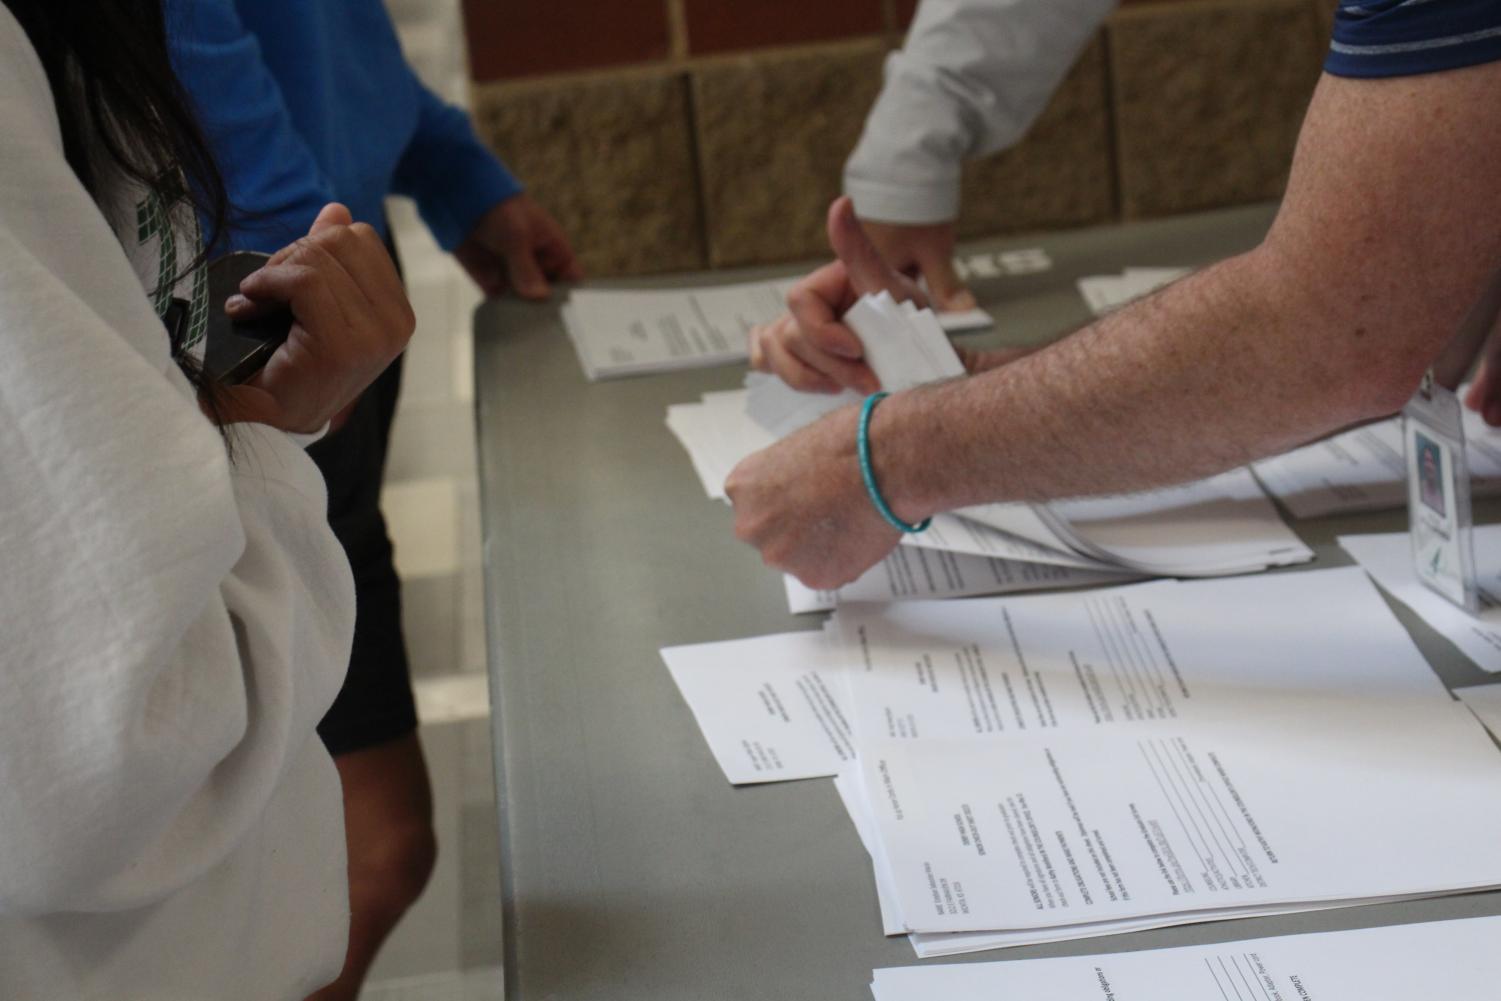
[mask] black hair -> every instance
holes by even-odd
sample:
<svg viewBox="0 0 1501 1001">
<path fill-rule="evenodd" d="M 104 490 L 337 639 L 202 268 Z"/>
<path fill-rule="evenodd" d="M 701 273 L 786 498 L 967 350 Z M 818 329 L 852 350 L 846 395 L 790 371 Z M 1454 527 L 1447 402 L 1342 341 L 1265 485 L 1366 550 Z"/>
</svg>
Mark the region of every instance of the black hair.
<svg viewBox="0 0 1501 1001">
<path fill-rule="evenodd" d="M 171 65 L 162 0 L 3 0 L 27 33 L 45 69 L 55 98 L 67 160 L 90 194 L 99 195 L 89 150 L 95 143 L 124 174 L 159 196 L 168 207 L 188 200 L 209 224 L 208 232 L 223 233 L 230 209 L 226 188 L 210 148 Z"/>
<path fill-rule="evenodd" d="M 53 94 L 67 162 L 91 195 L 101 197 L 92 150 L 102 153 L 122 173 L 150 191 L 169 209 L 188 203 L 207 224 L 207 232 L 222 236 L 231 210 L 226 187 L 210 147 L 171 64 L 163 0 L 2 0 L 27 34 L 44 68 Z M 212 410 L 215 389 L 189 357 L 179 356 L 178 362 Z M 186 270 L 201 266 L 212 251 L 205 245 Z M 169 285 L 182 276 L 161 276 Z"/>
</svg>

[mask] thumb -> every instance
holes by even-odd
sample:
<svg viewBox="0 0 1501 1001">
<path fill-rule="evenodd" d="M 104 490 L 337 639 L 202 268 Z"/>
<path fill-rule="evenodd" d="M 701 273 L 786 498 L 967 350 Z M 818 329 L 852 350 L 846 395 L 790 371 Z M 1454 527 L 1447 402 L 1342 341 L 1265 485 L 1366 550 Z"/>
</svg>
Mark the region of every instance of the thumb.
<svg viewBox="0 0 1501 1001">
<path fill-rule="evenodd" d="M 508 274 L 511 285 L 521 297 L 531 299 L 547 299 L 550 293 L 550 287 L 530 247 L 522 246 L 507 250 L 505 255 Z"/>
<path fill-rule="evenodd" d="M 919 269 L 926 282 L 935 306 L 940 312 L 962 312 L 977 308 L 977 300 L 965 286 L 955 270 L 951 254 L 940 248 L 922 253 L 918 261 Z"/>
<path fill-rule="evenodd" d="M 873 294 L 884 290 L 896 292 L 904 286 L 900 275 L 883 259 L 856 217 L 852 201 L 847 195 L 832 202 L 827 219 L 827 231 L 832 248 L 840 260 L 844 262 L 851 286 L 858 295 Z"/>
<path fill-rule="evenodd" d="M 353 224 L 353 218 L 348 208 L 337 202 L 325 205 L 313 223 L 309 231 L 310 235 L 319 233 L 323 230 L 339 226 L 347 226 Z"/>
</svg>

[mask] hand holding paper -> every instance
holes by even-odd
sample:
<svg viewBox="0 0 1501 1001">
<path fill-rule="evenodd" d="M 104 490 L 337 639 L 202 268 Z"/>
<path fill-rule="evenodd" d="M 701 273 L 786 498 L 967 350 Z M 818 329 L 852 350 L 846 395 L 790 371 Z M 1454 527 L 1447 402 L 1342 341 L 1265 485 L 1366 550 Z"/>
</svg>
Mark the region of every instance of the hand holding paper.
<svg viewBox="0 0 1501 1001">
<path fill-rule="evenodd" d="M 860 297 L 887 291 L 898 302 L 913 302 L 922 308 L 928 305 L 927 295 L 912 281 L 885 261 L 856 218 L 848 197 L 835 201 L 828 214 L 828 236 L 838 258 L 797 283 L 787 297 L 794 323 L 778 322 L 756 330 L 751 351 L 759 369 L 776 374 L 792 386 L 810 386 L 820 379 L 838 389 L 853 389 L 865 395 L 882 388 L 877 374 L 868 366 L 861 338 L 841 318 Z"/>
</svg>

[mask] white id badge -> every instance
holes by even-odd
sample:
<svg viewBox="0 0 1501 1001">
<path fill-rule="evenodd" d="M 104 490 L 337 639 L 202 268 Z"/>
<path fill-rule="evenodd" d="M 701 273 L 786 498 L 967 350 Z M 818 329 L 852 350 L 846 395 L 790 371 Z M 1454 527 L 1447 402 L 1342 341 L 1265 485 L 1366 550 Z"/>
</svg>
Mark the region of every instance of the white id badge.
<svg viewBox="0 0 1501 1001">
<path fill-rule="evenodd" d="M 1471 499 L 1461 406 L 1453 392 L 1435 384 L 1430 374 L 1403 411 L 1411 544 L 1416 575 L 1425 585 L 1471 613 L 1479 611 L 1473 556 Z"/>
</svg>

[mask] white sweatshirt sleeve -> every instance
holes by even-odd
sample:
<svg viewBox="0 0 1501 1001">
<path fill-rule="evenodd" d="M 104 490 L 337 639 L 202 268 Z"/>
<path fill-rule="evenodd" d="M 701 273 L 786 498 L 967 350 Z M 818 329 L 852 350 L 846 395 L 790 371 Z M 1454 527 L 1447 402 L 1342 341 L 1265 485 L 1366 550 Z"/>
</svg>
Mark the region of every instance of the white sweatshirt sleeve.
<svg viewBox="0 0 1501 1001">
<path fill-rule="evenodd" d="M 845 167 L 845 188 L 861 218 L 897 223 L 916 224 L 948 221 L 958 217 L 961 161 L 994 152 L 1018 143 L 1044 108 L 1093 34 L 1116 5 L 1116 0 L 922 0 L 902 50 L 888 57 L 883 90 L 867 119 L 862 137 Z"/>
<path fill-rule="evenodd" d="M 264 426 L 238 425 L 232 464 L 217 430 L 198 411 L 193 392 L 168 356 L 167 337 L 113 233 L 65 163 L 47 81 L 15 20 L 0 8 L 0 292 L 0 841 L 0 915 L 23 916 L 136 908 L 166 898 L 233 853 L 257 820 L 294 760 L 302 759 L 346 669 L 353 619 L 353 589 L 347 562 L 326 524 L 324 487 L 315 466 L 287 436 Z M 308 804 L 337 818 L 339 802 Z"/>
</svg>

